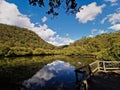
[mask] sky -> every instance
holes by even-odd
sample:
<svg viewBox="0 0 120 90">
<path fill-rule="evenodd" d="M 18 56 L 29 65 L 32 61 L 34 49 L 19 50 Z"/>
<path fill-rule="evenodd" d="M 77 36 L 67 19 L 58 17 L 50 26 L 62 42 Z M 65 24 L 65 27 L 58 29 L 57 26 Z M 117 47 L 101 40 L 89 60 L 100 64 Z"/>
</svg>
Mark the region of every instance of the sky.
<svg viewBox="0 0 120 90">
<path fill-rule="evenodd" d="M 76 0 L 78 4 L 82 9 L 81 9 L 75 14 L 74 15 L 66 13 L 64 7 L 66 6 L 62 5 L 59 9 L 55 10 L 60 13 L 59 14 L 58 16 L 53 18 L 53 16 L 51 15 L 47 15 L 46 13 L 49 9 L 48 5 L 46 4 L 45 7 L 39 8 L 41 7 L 35 6 L 33 6 L 29 5 L 28 0 L 0 0 L 0 23 L 19 27 L 26 28 L 34 32 L 47 42 L 57 46 L 63 45 L 67 45 L 71 43 L 84 37 L 92 37 L 105 33 L 115 32 L 120 30 L 120 0 Z M 47 3 L 48 0 L 46 0 L 45 4 L 46 3 Z"/>
</svg>

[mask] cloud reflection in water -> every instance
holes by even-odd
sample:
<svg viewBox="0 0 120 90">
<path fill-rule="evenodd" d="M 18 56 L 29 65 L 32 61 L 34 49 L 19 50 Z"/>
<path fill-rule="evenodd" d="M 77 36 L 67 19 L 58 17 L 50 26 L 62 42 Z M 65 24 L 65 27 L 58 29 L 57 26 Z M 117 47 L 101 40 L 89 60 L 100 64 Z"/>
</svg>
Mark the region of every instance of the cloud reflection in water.
<svg viewBox="0 0 120 90">
<path fill-rule="evenodd" d="M 75 85 L 75 76 L 74 71 L 75 67 L 71 66 L 70 64 L 63 61 L 57 60 L 51 63 L 46 65 L 41 69 L 31 78 L 25 81 L 24 81 L 23 85 L 29 90 L 44 90 L 41 88 L 45 88 L 49 87 L 49 89 L 44 89 L 47 90 L 56 90 L 61 87 L 65 87 L 67 88 L 71 86 L 73 87 L 73 82 Z M 53 89 L 50 89 L 51 88 Z"/>
</svg>

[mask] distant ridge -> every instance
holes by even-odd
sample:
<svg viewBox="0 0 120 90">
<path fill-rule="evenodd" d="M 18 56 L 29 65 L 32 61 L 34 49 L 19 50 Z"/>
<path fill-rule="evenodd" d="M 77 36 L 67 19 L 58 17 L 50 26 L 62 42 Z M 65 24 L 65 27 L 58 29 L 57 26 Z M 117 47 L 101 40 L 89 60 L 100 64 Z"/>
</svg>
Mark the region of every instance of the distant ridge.
<svg viewBox="0 0 120 90">
<path fill-rule="evenodd" d="M 8 46 L 12 47 L 17 46 L 24 47 L 39 48 L 46 48 L 44 49 L 49 48 L 54 48 L 54 46 L 46 42 L 38 36 L 38 35 L 31 31 L 24 28 L 20 28 L 15 26 L 11 26 L 2 24 L 0 24 L 0 43 L 1 43 Z"/>
<path fill-rule="evenodd" d="M 89 53 L 97 56 L 97 58 L 104 60 L 120 60 L 120 31 L 116 32 L 107 34 L 98 35 L 95 37 L 86 37 L 82 39 L 78 40 L 71 44 L 70 44 L 68 48 L 80 48 L 79 52 L 81 50 L 87 51 L 84 53 Z"/>
<path fill-rule="evenodd" d="M 24 28 L 20 28 L 15 26 L 11 26 L 2 24 L 0 24 L 0 55 L 4 55 L 2 56 L 7 55 L 5 56 L 13 55 L 10 53 L 16 54 L 16 51 L 18 55 L 19 55 L 23 54 L 21 55 L 32 54 L 30 53 L 34 51 L 32 50 L 39 49 L 48 49 L 50 50 L 55 48 L 56 47 L 46 42 L 42 39 L 36 34 L 32 31 L 28 30 Z M 26 52 L 28 51 L 27 50 L 31 52 L 27 53 Z M 24 54 L 23 52 L 24 50 Z"/>
</svg>

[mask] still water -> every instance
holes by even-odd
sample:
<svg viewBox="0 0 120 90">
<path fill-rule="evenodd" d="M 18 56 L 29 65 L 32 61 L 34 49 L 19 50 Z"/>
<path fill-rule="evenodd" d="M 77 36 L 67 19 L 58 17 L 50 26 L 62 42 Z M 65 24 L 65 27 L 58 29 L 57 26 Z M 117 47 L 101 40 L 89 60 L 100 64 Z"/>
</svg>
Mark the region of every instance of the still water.
<svg viewBox="0 0 120 90">
<path fill-rule="evenodd" d="M 37 56 L 35 57 L 27 57 L 9 58 L 1 58 L 0 63 L 0 90 L 77 90 L 76 87 L 75 73 L 74 70 L 79 67 L 90 63 L 94 61 L 94 59 L 92 58 L 71 57 L 65 56 L 45 56 L 43 57 Z"/>
<path fill-rule="evenodd" d="M 70 65 L 69 63 L 63 61 L 57 60 L 55 61 L 53 61 L 53 62 L 46 65 L 41 69 L 34 75 L 29 79 L 24 81 L 23 85 L 27 88 L 25 89 L 32 90 L 48 90 L 46 89 L 51 90 L 63 90 L 61 89 L 74 90 L 75 88 L 75 75 L 74 73 L 75 67 Z"/>
</svg>

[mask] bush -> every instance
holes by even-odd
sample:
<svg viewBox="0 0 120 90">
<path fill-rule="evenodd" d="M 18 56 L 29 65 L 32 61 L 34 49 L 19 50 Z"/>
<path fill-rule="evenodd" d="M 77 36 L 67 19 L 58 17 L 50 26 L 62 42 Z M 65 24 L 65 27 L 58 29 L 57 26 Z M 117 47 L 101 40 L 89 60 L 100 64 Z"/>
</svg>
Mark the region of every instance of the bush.
<svg viewBox="0 0 120 90">
<path fill-rule="evenodd" d="M 116 59 L 120 60 L 120 44 L 118 44 L 114 45 L 114 46 L 110 48 L 110 55 L 114 57 Z"/>
<path fill-rule="evenodd" d="M 10 49 L 7 45 L 4 45 L 0 43 L 0 56 L 5 56 L 8 52 Z"/>
<path fill-rule="evenodd" d="M 44 55 L 45 54 L 45 50 L 41 48 L 38 48 L 33 51 L 33 55 Z"/>
<path fill-rule="evenodd" d="M 9 50 L 8 55 L 11 54 L 15 53 L 13 54 L 17 56 L 28 55 L 32 55 L 32 50 L 30 48 L 20 47 L 12 47 L 10 51 Z"/>
</svg>

